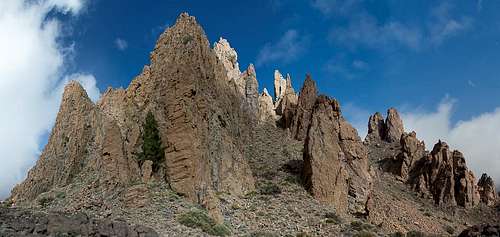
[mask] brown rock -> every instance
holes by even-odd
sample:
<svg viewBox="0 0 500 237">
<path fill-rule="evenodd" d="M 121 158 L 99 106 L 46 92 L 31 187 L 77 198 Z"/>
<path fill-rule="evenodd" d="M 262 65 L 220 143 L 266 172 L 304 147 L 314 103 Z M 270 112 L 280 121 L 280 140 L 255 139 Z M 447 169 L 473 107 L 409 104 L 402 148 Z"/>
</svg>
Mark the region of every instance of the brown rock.
<svg viewBox="0 0 500 237">
<path fill-rule="evenodd" d="M 277 107 L 282 98 L 283 98 L 286 91 L 286 81 L 283 77 L 281 73 L 277 70 L 275 70 L 274 75 L 274 87 L 275 103 L 275 107 Z"/>
<path fill-rule="evenodd" d="M 276 112 L 275 114 L 272 98 L 269 94 L 266 88 L 264 88 L 263 92 L 259 97 L 259 121 L 264 122 L 268 122 L 274 124 L 276 120 Z"/>
<path fill-rule="evenodd" d="M 305 81 L 298 98 L 298 102 L 297 109 L 292 122 L 291 127 L 291 133 L 294 138 L 298 140 L 304 140 L 311 120 L 311 116 L 314 105 L 316 101 L 317 95 L 316 83 L 312 80 L 310 75 L 307 75 Z"/>
<path fill-rule="evenodd" d="M 284 96 L 276 108 L 277 114 L 280 114 L 281 116 L 279 123 L 283 128 L 290 128 L 294 116 L 296 111 L 298 101 L 298 97 L 294 90 L 292 86 L 291 81 L 290 75 L 287 75 L 286 84 L 286 88 Z"/>
<path fill-rule="evenodd" d="M 258 114 L 259 108 L 259 103 L 258 82 L 256 76 L 255 68 L 254 68 L 253 64 L 250 64 L 247 70 L 241 74 L 240 79 L 240 80 L 244 81 L 245 87 L 245 102 L 244 107 L 249 113 L 252 118 L 256 118 Z"/>
<path fill-rule="evenodd" d="M 370 116 L 368 126 L 368 134 L 367 136 L 368 140 L 373 140 L 375 139 L 377 141 L 381 140 L 385 140 L 387 128 L 383 117 L 379 112 L 374 113 L 376 114 Z"/>
<path fill-rule="evenodd" d="M 410 133 L 404 133 L 400 139 L 401 149 L 400 153 L 390 162 L 389 167 L 389 171 L 399 176 L 404 180 L 408 180 L 410 170 L 412 169 L 416 161 L 422 158 L 426 155 L 425 146 L 424 142 L 417 139 L 415 131 Z"/>
<path fill-rule="evenodd" d="M 387 113 L 386 123 L 385 121 L 387 131 L 386 138 L 387 142 L 395 142 L 399 141 L 400 138 L 404 131 L 404 128 L 402 120 L 399 115 L 398 111 L 394 108 L 390 108 Z"/>
<path fill-rule="evenodd" d="M 137 185 L 129 187 L 124 194 L 124 198 L 125 206 L 129 208 L 141 208 L 149 204 L 150 201 L 149 192 L 148 188 L 143 184 L 139 184 L 141 185 Z"/>
<path fill-rule="evenodd" d="M 367 214 L 367 204 L 369 204 L 369 197 L 372 179 L 368 167 L 367 152 L 355 130 L 350 124 L 345 121 L 341 115 L 340 107 L 337 101 L 321 95 L 316 101 L 312 115 L 309 130 L 305 139 L 304 158 L 304 177 L 307 188 L 315 198 L 322 202 L 334 205 L 338 213 L 342 214 L 353 213 L 357 214 L 362 213 Z"/>
<path fill-rule="evenodd" d="M 459 205 L 467 208 L 476 205 L 479 200 L 479 194 L 475 183 L 475 179 L 473 173 L 467 169 L 463 155 L 458 151 L 450 151 L 448 145 L 444 142 L 439 141 L 434 147 L 431 153 L 427 156 L 417 161 L 410 174 L 409 182 L 415 190 L 422 193 L 431 195 L 437 205 L 446 206 L 454 206 Z"/>
<path fill-rule="evenodd" d="M 148 183 L 151 179 L 153 174 L 153 163 L 151 160 L 148 160 L 144 161 L 141 167 L 142 180 L 144 183 Z"/>
<path fill-rule="evenodd" d="M 496 202 L 497 198 L 497 195 L 495 186 L 494 182 L 492 178 L 486 174 L 482 174 L 481 178 L 479 180 L 478 184 L 477 184 L 480 196 L 480 201 L 488 206 L 494 206 Z"/>
</svg>

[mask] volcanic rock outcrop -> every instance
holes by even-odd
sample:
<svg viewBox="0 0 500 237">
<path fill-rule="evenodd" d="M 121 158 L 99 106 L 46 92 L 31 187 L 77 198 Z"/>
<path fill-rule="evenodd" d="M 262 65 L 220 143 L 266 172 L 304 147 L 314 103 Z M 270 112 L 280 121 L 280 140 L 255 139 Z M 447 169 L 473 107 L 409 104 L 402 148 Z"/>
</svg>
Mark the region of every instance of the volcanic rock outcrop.
<svg viewBox="0 0 500 237">
<path fill-rule="evenodd" d="M 369 198 L 372 178 L 369 172 L 367 151 L 356 131 L 342 116 L 338 102 L 325 96 L 319 96 L 316 101 L 312 112 L 310 124 L 307 135 L 305 139 L 304 156 L 304 177 L 306 186 L 315 198 L 322 202 L 333 205 L 339 213 L 344 215 L 348 213 L 355 214 L 367 214 L 367 205 Z"/>
<path fill-rule="evenodd" d="M 307 129 L 309 128 L 309 124 L 311 120 L 311 115 L 316 101 L 317 95 L 316 83 L 312 80 L 310 75 L 307 75 L 300 93 L 298 98 L 298 102 L 297 107 L 291 126 L 291 131 L 292 137 L 298 140 L 304 140 L 307 134 Z"/>
<path fill-rule="evenodd" d="M 376 140 L 381 140 L 389 142 L 397 142 L 400 140 L 401 136 L 404 132 L 404 128 L 402 120 L 398 112 L 395 108 L 390 108 L 387 112 L 387 117 L 384 122 L 383 116 L 378 112 L 373 115 L 369 118 L 367 141 Z"/>
<path fill-rule="evenodd" d="M 192 201 L 203 205 L 212 212 L 217 209 L 217 203 L 213 196 L 215 192 L 225 192 L 237 195 L 242 195 L 254 189 L 254 181 L 249 167 L 243 153 L 243 147 L 249 137 L 251 116 L 241 105 L 245 103 L 236 88 L 230 84 L 227 67 L 232 68 L 236 75 L 237 66 L 233 60 L 222 62 L 215 54 L 225 51 L 211 49 L 205 34 L 194 18 L 184 12 L 177 20 L 174 26 L 168 29 L 161 35 L 151 56 L 151 64 L 145 67 L 142 73 L 134 79 L 126 90 L 108 90 L 96 106 L 89 100 L 84 91 L 77 83 L 72 82 L 66 87 L 58 117 L 47 146 L 36 165 L 30 172 L 27 179 L 12 191 L 12 200 L 33 200 L 41 193 L 48 191 L 53 187 L 66 185 L 77 176 L 84 180 L 92 172 L 97 173 L 101 180 L 118 185 L 141 179 L 141 170 L 136 159 L 141 147 L 142 124 L 148 111 L 151 111 L 158 122 L 158 127 L 165 154 L 165 159 L 159 171 L 160 177 L 168 182 L 173 190 Z M 255 72 L 251 66 L 244 75 L 248 77 L 246 87 L 250 111 L 258 111 L 258 98 Z"/>
<path fill-rule="evenodd" d="M 497 196 L 496 190 L 494 182 L 492 178 L 486 174 L 482 174 L 481 178 L 479 180 L 477 186 L 478 186 L 481 202 L 482 202 L 488 206 L 493 206 L 496 204 Z"/>
<path fill-rule="evenodd" d="M 258 106 L 259 104 L 259 121 L 264 122 L 268 122 L 274 124 L 276 121 L 276 114 L 274 109 L 273 100 L 271 96 L 269 94 L 266 88 L 264 88 L 264 89 L 260 96 L 259 97 Z"/>
<path fill-rule="evenodd" d="M 400 141 L 401 149 L 399 154 L 386 164 L 386 168 L 390 172 L 400 177 L 404 180 L 408 179 L 410 171 L 414 166 L 415 162 L 422 158 L 426 155 L 425 146 L 424 142 L 417 139 L 415 131 L 410 133 L 404 133 L 401 137 Z"/>
<path fill-rule="evenodd" d="M 439 141 L 428 156 L 417 161 L 413 169 L 414 171 L 410 176 L 409 182 L 415 190 L 424 194 L 430 194 L 437 205 L 446 206 L 455 206 L 457 205 L 468 208 L 478 204 L 479 200 L 479 193 L 475 184 L 475 178 L 473 173 L 467 168 L 463 154 L 458 151 L 451 151 L 445 142 Z"/>
</svg>

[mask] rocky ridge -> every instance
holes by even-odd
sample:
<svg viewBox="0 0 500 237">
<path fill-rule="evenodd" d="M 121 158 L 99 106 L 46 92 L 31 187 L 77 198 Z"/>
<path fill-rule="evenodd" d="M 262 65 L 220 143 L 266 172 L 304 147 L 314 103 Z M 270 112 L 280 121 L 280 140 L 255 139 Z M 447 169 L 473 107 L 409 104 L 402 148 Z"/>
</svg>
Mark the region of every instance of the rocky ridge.
<svg viewBox="0 0 500 237">
<path fill-rule="evenodd" d="M 405 133 L 402 119 L 395 108 L 388 109 L 386 120 L 379 112 L 369 118 L 367 137 L 363 143 L 355 128 L 343 118 L 339 101 L 320 95 L 316 84 L 308 74 L 299 95 L 295 94 L 290 75 L 283 77 L 279 71 L 275 70 L 274 101 L 266 89 L 259 95 L 257 75 L 252 64 L 241 74 L 236 51 L 222 38 L 211 48 L 203 30 L 194 17 L 183 12 L 172 27 L 161 35 L 151 55 L 151 61 L 126 89 L 108 89 L 96 105 L 92 103 L 81 86 L 73 81 L 66 86 L 58 117 L 48 143 L 35 167 L 29 173 L 27 179 L 13 190 L 9 201 L 12 205 L 26 208 L 72 212 L 83 212 L 101 219 L 112 217 L 136 224 L 150 226 L 163 236 L 205 236 L 202 231 L 213 234 L 205 224 L 197 226 L 180 221 L 189 213 L 201 213 L 193 210 L 203 209 L 223 233 L 241 236 L 261 234 L 331 236 L 360 234 L 366 232 L 382 235 L 398 231 L 407 232 L 414 230 L 431 233 L 450 234 L 450 228 L 462 229 L 485 219 L 498 220 L 499 214 L 492 208 L 498 201 L 493 180 L 484 174 L 477 185 L 474 175 L 467 167 L 462 153 L 450 150 L 446 143 L 439 141 L 431 152 L 426 151 L 424 143 L 419 141 L 415 132 Z M 137 160 L 142 147 L 143 122 L 148 112 L 152 112 L 157 122 L 165 159 L 158 164 Z M 453 206 L 453 214 L 441 208 Z M 445 220 L 450 214 L 457 220 Z"/>
</svg>

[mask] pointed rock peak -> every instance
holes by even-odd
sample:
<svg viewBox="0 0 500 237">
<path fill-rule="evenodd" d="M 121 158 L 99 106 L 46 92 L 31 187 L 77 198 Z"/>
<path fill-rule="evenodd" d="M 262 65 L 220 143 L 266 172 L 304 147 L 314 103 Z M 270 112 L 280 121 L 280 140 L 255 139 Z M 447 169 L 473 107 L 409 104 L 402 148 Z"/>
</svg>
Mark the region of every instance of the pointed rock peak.
<svg viewBox="0 0 500 237">
<path fill-rule="evenodd" d="M 271 97 L 266 87 L 265 89 L 264 87 L 263 91 L 262 96 Z"/>
<path fill-rule="evenodd" d="M 316 107 L 319 106 L 331 106 L 333 110 L 340 113 L 341 111 L 339 102 L 335 99 L 330 99 L 328 96 L 324 95 L 319 95 L 316 100 Z"/>
<path fill-rule="evenodd" d="M 214 47 L 213 48 L 218 58 L 222 63 L 227 71 L 228 79 L 237 79 L 240 75 L 241 74 L 238 62 L 238 56 L 236 50 L 230 46 L 229 42 L 225 39 L 221 37 L 220 37 L 219 41 L 214 43 Z"/>
<path fill-rule="evenodd" d="M 400 141 L 399 140 L 404 132 L 404 129 L 403 122 L 398 112 L 395 108 L 390 108 L 387 112 L 387 116 L 385 124 L 386 124 L 387 132 L 386 140 L 390 142 Z"/>
<path fill-rule="evenodd" d="M 63 103 L 69 100 L 74 100 L 72 101 L 80 100 L 84 100 L 89 102 L 92 103 L 85 90 L 81 84 L 79 82 L 72 80 L 66 84 L 65 89 L 64 87 L 63 100 L 62 98 Z"/>
<path fill-rule="evenodd" d="M 478 184 L 477 184 L 479 191 L 480 197 L 480 201 L 488 206 L 491 206 L 495 205 L 497 199 L 498 199 L 496 191 L 496 188 L 493 179 L 485 173 L 484 173 L 479 180 Z"/>
<path fill-rule="evenodd" d="M 179 24 L 191 23 L 196 23 L 196 18 L 194 16 L 190 16 L 187 12 L 184 12 L 180 14 L 176 21 L 176 25 Z"/>
<path fill-rule="evenodd" d="M 436 154 L 444 150 L 449 150 L 449 147 L 447 143 L 443 141 L 439 140 L 434 146 L 432 152 L 430 153 L 435 154 Z"/>
<path fill-rule="evenodd" d="M 253 64 L 250 64 L 245 72 L 248 76 L 252 76 L 256 77 L 256 73 L 255 68 Z"/>
<path fill-rule="evenodd" d="M 285 92 L 286 88 L 286 82 L 279 70 L 275 70 L 274 75 L 274 93 L 276 101 L 280 100 L 283 96 Z"/>
<path fill-rule="evenodd" d="M 312 91 L 316 92 L 317 90 L 316 83 L 312 78 L 310 74 L 307 74 L 303 86 L 301 90 L 301 94 L 306 91 Z"/>
<path fill-rule="evenodd" d="M 384 119 L 384 118 L 381 113 L 377 112 L 376 113 L 372 115 L 369 117 L 368 128 L 367 140 L 375 140 L 377 143 L 377 140 L 385 140 L 386 134 L 386 125 Z"/>
</svg>

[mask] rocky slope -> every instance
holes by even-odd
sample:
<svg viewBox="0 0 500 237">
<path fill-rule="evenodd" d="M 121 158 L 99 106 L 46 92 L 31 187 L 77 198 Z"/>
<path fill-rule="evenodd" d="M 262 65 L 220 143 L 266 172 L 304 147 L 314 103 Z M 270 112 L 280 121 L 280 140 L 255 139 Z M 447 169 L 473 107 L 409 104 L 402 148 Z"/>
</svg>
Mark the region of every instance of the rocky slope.
<svg viewBox="0 0 500 237">
<path fill-rule="evenodd" d="M 453 235 L 468 227 L 475 233 L 484 229 L 474 229 L 471 225 L 499 221 L 498 198 L 493 180 L 485 173 L 478 182 L 465 163 L 464 154 L 453 150 L 444 142 L 439 141 L 432 151 L 427 151 L 415 132 L 405 133 L 402 119 L 395 108 L 388 109 L 386 120 L 379 112 L 369 118 L 367 138 L 363 141 L 353 126 L 342 116 L 341 105 L 337 100 L 318 94 L 320 90 L 308 74 L 299 95 L 295 94 L 290 75 L 285 79 L 279 71 L 275 70 L 274 99 L 265 88 L 260 94 L 256 71 L 251 63 L 244 72 L 240 71 L 237 52 L 222 38 L 211 48 L 203 30 L 193 17 L 183 12 L 172 27 L 161 35 L 151 55 L 151 61 L 126 89 L 108 89 L 96 104 L 92 103 L 81 86 L 73 81 L 66 86 L 57 120 L 46 147 L 25 181 L 15 187 L 4 206 L 17 207 L 0 209 L 0 231 L 12 235 L 20 232 L 45 236 L 54 234 L 50 226 L 73 226 L 67 231 L 82 235 L 135 236 L 202 236 L 211 235 L 262 236 L 379 236 L 396 233 Z M 152 113 L 156 121 L 163 161 L 141 160 L 145 140 L 143 127 L 147 113 Z M 50 216 L 54 213 L 82 213 L 83 218 L 62 214 L 61 225 Z M 30 222 L 22 227 L 15 221 L 20 218 Z"/>
</svg>

